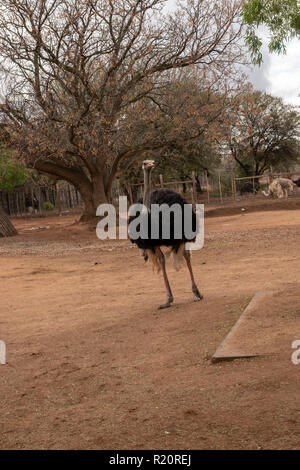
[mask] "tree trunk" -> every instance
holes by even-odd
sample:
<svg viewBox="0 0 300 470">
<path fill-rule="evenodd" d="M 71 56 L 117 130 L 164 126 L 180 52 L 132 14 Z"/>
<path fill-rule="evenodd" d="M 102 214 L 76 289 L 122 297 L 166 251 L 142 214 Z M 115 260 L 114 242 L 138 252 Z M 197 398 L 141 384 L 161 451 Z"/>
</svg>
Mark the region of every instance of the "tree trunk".
<svg viewBox="0 0 300 470">
<path fill-rule="evenodd" d="M 17 231 L 11 222 L 6 214 L 0 206 L 0 237 L 7 237 L 17 235 Z"/>
<path fill-rule="evenodd" d="M 93 177 L 92 184 L 88 186 L 78 186 L 78 189 L 81 195 L 85 205 L 84 211 L 80 219 L 80 222 L 87 222 L 92 224 L 96 224 L 99 220 L 96 216 L 97 207 L 101 204 L 105 204 L 109 202 L 109 198 L 105 190 L 104 182 L 102 174 L 98 174 Z"/>
<path fill-rule="evenodd" d="M 116 170 L 110 174 L 109 178 L 105 178 L 105 172 L 103 168 L 100 169 L 88 177 L 83 173 L 81 168 L 75 167 L 65 168 L 59 167 L 51 162 L 40 162 L 35 165 L 35 169 L 49 176 L 58 178 L 66 181 L 73 185 L 80 194 L 84 202 L 85 208 L 79 222 L 84 222 L 93 223 L 98 221 L 96 215 L 97 207 L 101 204 L 109 202 L 111 186 Z"/>
<path fill-rule="evenodd" d="M 202 191 L 200 180 L 198 175 L 195 175 L 196 181 L 196 189 L 197 193 L 201 194 L 203 193 L 203 189 Z"/>
</svg>

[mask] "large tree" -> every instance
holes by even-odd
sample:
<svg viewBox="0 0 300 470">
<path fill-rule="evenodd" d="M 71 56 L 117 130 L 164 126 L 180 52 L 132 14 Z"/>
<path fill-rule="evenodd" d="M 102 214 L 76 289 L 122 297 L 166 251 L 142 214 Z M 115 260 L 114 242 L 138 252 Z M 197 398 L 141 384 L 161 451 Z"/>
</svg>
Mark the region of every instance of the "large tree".
<svg viewBox="0 0 300 470">
<path fill-rule="evenodd" d="M 168 110 L 165 97 L 176 72 L 192 65 L 198 67 L 198 76 L 204 84 L 220 82 L 220 91 L 225 94 L 235 72 L 234 65 L 242 60 L 240 15 L 242 0 L 189 0 L 170 15 L 163 9 L 167 0 L 53 0 L 0 0 L 0 56 L 2 60 L 2 76 L 5 81 L 4 96 L 0 109 L 12 126 L 18 155 L 26 161 L 27 165 L 54 177 L 67 180 L 79 190 L 85 202 L 85 218 L 93 217 L 97 206 L 109 199 L 112 182 L 122 161 L 129 160 L 150 150 L 161 148 L 170 143 L 194 138 L 208 126 L 210 122 L 202 122 L 194 135 L 179 114 L 179 107 Z M 169 115 L 169 123 L 164 133 L 152 133 L 161 112 Z"/>
<path fill-rule="evenodd" d="M 246 39 L 251 51 L 253 62 L 259 64 L 263 61 L 261 51 L 262 42 L 258 34 L 257 29 L 260 25 L 264 25 L 270 34 L 268 45 L 270 52 L 284 53 L 286 50 L 286 45 L 289 40 L 294 37 L 300 37 L 300 5 L 299 0 L 245 0 L 243 10 L 243 18 L 247 26 Z"/>
<path fill-rule="evenodd" d="M 9 134 L 5 126 L 0 126 L 0 191 L 4 191 L 9 192 L 13 191 L 16 186 L 23 184 L 26 178 L 26 171 L 24 167 L 11 159 L 10 156 L 10 151 L 8 147 L 9 141 Z M 17 234 L 17 232 L 7 215 L 2 208 L 0 202 L 0 237 L 12 236 Z"/>
<path fill-rule="evenodd" d="M 210 79 L 206 85 L 203 81 L 199 81 L 196 73 L 182 73 L 176 76 L 169 87 L 160 98 L 160 109 L 157 113 L 152 126 L 147 121 L 147 130 L 154 142 L 160 142 L 165 136 L 174 137 L 162 147 L 149 149 L 147 153 L 147 158 L 155 159 L 156 163 L 153 176 L 159 182 L 158 174 L 163 174 L 165 181 L 192 179 L 192 171 L 195 171 L 200 191 L 199 173 L 213 169 L 221 162 L 215 144 L 216 139 L 222 135 L 224 124 L 229 118 L 229 110 L 235 107 L 247 86 L 243 82 L 232 90 L 227 89 L 225 93 L 220 93 L 220 80 L 213 84 Z M 133 160 L 124 161 L 120 165 L 118 176 L 122 187 L 126 189 L 128 183 L 140 183 L 143 179 L 143 173 L 139 164 Z M 153 117 L 153 103 L 149 102 L 142 114 Z M 181 139 L 175 139 L 180 128 Z"/>
<path fill-rule="evenodd" d="M 282 99 L 260 92 L 252 92 L 240 98 L 235 110 L 230 113 L 229 121 L 231 121 L 230 125 L 226 126 L 225 133 L 226 137 L 222 142 L 223 146 L 222 151 L 226 150 L 231 157 L 237 162 L 244 176 L 261 175 L 268 169 L 283 166 L 287 167 L 296 161 L 299 156 L 300 144 L 300 117 L 295 107 L 284 104 Z"/>
</svg>

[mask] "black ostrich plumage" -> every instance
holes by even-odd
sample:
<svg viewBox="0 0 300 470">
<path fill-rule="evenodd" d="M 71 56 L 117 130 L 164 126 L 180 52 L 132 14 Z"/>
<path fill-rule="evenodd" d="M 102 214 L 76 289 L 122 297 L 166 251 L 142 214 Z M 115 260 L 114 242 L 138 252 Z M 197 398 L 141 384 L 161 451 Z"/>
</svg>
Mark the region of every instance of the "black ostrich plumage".
<svg viewBox="0 0 300 470">
<path fill-rule="evenodd" d="M 186 222 L 184 212 L 184 206 L 188 204 L 190 206 L 185 199 L 180 196 L 177 192 L 169 189 L 158 189 L 150 193 L 150 213 L 141 215 L 148 218 L 148 232 L 147 234 L 136 239 L 133 239 L 131 235 L 130 224 L 133 220 L 140 216 L 139 212 L 134 216 L 129 216 L 129 237 L 133 244 L 134 242 L 141 250 L 150 249 L 153 251 L 156 246 L 171 246 L 176 252 L 182 243 L 195 241 L 196 237 L 195 235 L 190 239 L 185 237 L 184 223 Z M 166 204 L 170 207 L 175 204 L 180 204 L 182 211 L 182 216 L 177 220 L 177 224 L 181 224 L 181 230 L 182 236 L 180 239 L 175 237 L 175 219 L 173 211 L 170 214 L 170 232 L 168 238 L 163 237 L 162 228 L 162 214 L 160 211 L 158 220 L 153 221 L 154 224 L 158 224 L 157 231 L 159 235 L 158 238 L 152 239 L 151 236 L 151 204 L 163 205 L 161 204 Z M 191 223 L 192 227 L 189 227 L 189 232 L 198 233 L 199 229 L 196 213 L 192 211 Z M 142 204 L 144 199 L 140 199 L 137 204 Z M 178 231 L 178 225 L 176 227 Z"/>
</svg>

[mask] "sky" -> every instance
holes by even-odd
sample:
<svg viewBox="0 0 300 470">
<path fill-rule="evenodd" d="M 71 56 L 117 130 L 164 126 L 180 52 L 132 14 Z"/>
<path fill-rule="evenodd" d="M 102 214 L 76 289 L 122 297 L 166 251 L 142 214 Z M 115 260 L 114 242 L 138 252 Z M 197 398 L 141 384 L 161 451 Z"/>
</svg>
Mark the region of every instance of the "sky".
<svg viewBox="0 0 300 470">
<path fill-rule="evenodd" d="M 292 40 L 288 45 L 286 55 L 269 54 L 267 46 L 267 31 L 260 27 L 259 35 L 263 41 L 264 45 L 262 50 L 263 54 L 263 64 L 259 67 L 248 68 L 249 79 L 256 89 L 266 92 L 279 97 L 283 98 L 284 102 L 296 106 L 300 106 L 300 40 L 296 39 Z M 167 0 L 167 10 L 173 10 L 176 6 L 176 0 Z"/>
<path fill-rule="evenodd" d="M 286 55 L 271 54 L 270 55 L 266 46 L 263 49 L 263 64 L 259 67 L 249 70 L 249 77 L 255 88 L 269 93 L 275 96 L 282 97 L 285 102 L 299 107 L 300 105 L 300 40 L 294 39 L 288 44 Z"/>
</svg>

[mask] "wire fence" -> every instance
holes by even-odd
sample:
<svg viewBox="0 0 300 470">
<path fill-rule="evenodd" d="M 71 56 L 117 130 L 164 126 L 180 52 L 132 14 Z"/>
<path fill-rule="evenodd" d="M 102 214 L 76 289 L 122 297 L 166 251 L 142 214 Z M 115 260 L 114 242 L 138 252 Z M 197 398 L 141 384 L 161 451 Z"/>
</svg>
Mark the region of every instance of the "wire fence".
<svg viewBox="0 0 300 470">
<path fill-rule="evenodd" d="M 236 177 L 234 171 L 222 170 L 217 170 L 210 172 L 205 172 L 200 175 L 193 171 L 190 180 L 165 182 L 163 175 L 159 175 L 159 182 L 154 182 L 154 188 L 169 188 L 174 190 L 179 193 L 190 202 L 195 203 L 207 203 L 222 204 L 225 202 L 256 197 L 264 198 L 262 191 L 266 189 L 273 179 L 279 177 L 284 177 L 294 180 L 299 178 L 299 174 L 293 172 L 277 173 L 270 173 L 267 175 L 256 175 L 245 177 Z M 126 190 L 129 200 L 131 204 L 142 198 L 143 192 L 143 183 L 128 184 Z"/>
<path fill-rule="evenodd" d="M 264 198 L 262 190 L 266 189 L 272 180 L 277 177 L 284 177 L 294 180 L 299 178 L 299 174 L 290 172 L 282 173 L 271 173 L 267 175 L 256 175 L 245 177 L 236 177 L 233 171 L 217 170 L 200 174 L 192 172 L 190 179 L 170 181 L 165 181 L 163 175 L 159 175 L 159 179 L 153 182 L 153 188 L 168 188 L 180 193 L 189 203 L 205 203 L 222 204 L 229 201 L 236 201 L 249 198 Z M 67 182 L 61 181 L 52 185 L 43 185 L 28 183 L 11 193 L 0 191 L 0 203 L 9 216 L 22 216 L 30 214 L 41 214 L 50 209 L 60 214 L 64 212 L 77 212 L 83 209 L 84 204 L 79 192 Z M 144 183 L 121 185 L 117 179 L 112 185 L 112 202 L 117 204 L 119 196 L 127 195 L 130 205 L 142 198 Z"/>
<path fill-rule="evenodd" d="M 83 207 L 83 202 L 79 192 L 71 185 L 65 182 L 60 182 L 53 185 L 26 184 L 21 187 L 16 189 L 11 193 L 0 191 L 0 204 L 9 216 L 22 216 L 30 214 L 41 214 L 45 211 L 53 210 L 59 213 L 70 211 L 77 210 Z"/>
</svg>

